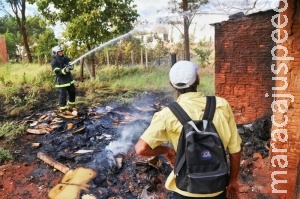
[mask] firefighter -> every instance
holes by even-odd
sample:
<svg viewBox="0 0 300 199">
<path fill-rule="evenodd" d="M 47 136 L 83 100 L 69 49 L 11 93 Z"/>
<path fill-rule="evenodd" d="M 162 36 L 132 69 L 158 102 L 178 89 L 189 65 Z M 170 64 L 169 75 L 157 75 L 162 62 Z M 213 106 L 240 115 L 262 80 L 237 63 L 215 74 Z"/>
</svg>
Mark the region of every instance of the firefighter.
<svg viewBox="0 0 300 199">
<path fill-rule="evenodd" d="M 71 111 L 76 111 L 75 104 L 76 92 L 74 82 L 75 82 L 72 76 L 71 71 L 74 67 L 74 65 L 70 63 L 70 59 L 66 56 L 63 54 L 63 50 L 60 46 L 56 46 L 52 48 L 53 60 L 52 59 L 51 65 L 52 69 L 56 76 L 55 88 L 56 87 L 58 91 L 59 108 L 59 112 L 63 114 L 69 114 L 73 112 Z"/>
</svg>

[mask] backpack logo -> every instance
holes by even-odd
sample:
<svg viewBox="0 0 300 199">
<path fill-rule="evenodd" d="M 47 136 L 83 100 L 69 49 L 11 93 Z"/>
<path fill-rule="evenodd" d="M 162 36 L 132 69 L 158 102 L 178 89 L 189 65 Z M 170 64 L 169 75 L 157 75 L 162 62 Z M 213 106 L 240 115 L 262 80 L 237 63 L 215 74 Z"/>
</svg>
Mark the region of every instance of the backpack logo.
<svg viewBox="0 0 300 199">
<path fill-rule="evenodd" d="M 212 158 L 210 151 L 206 150 L 202 152 L 201 157 L 202 160 L 208 160 Z"/>
<path fill-rule="evenodd" d="M 169 105 L 170 109 L 181 123 L 183 126 L 178 142 L 176 157 L 174 168 L 176 186 L 181 190 L 191 193 L 200 194 L 205 194 L 214 193 L 225 190 L 228 184 L 229 178 L 228 173 L 229 171 L 224 146 L 214 125 L 212 122 L 216 106 L 216 99 L 213 95 L 209 97 L 208 96 L 204 114 L 202 120 L 193 121 L 176 102 Z"/>
</svg>

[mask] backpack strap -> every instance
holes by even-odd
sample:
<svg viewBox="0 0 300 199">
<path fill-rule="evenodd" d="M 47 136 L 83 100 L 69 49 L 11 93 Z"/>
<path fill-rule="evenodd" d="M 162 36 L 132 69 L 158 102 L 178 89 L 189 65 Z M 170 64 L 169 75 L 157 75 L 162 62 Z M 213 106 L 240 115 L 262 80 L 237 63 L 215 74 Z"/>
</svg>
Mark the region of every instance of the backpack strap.
<svg viewBox="0 0 300 199">
<path fill-rule="evenodd" d="M 204 119 L 210 121 L 214 120 L 213 119 L 216 107 L 216 97 L 214 96 L 207 96 L 207 101 L 208 99 L 206 106 L 207 109 L 208 103 L 210 103 L 209 107 L 210 107 L 207 117 L 206 116 L 204 113 L 203 119 L 204 121 Z"/>
<path fill-rule="evenodd" d="M 174 114 L 181 123 L 183 125 L 188 122 L 192 120 L 188 115 L 177 102 L 173 102 L 168 106 L 169 108 Z M 216 102 L 215 96 L 206 96 L 206 104 L 204 113 L 202 121 L 203 120 L 207 120 L 212 121 L 212 119 L 213 119 L 216 106 L 215 104 Z"/>
<path fill-rule="evenodd" d="M 174 102 L 172 103 L 168 106 L 169 108 L 174 114 L 181 123 L 183 125 L 188 122 L 192 120 L 191 119 L 188 115 L 177 102 Z"/>
<path fill-rule="evenodd" d="M 211 99 L 212 96 L 206 96 L 206 104 L 202 120 L 208 120 L 208 119 L 210 112 L 211 101 L 212 97 Z"/>
</svg>

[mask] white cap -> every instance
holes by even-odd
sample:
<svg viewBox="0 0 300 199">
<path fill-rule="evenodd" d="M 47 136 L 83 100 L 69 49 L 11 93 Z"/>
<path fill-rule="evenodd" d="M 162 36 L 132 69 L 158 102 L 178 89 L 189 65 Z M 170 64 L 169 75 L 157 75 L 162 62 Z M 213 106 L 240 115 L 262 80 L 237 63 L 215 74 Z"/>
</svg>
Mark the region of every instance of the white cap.
<svg viewBox="0 0 300 199">
<path fill-rule="evenodd" d="M 196 80 L 197 76 L 198 65 L 195 64 L 189 61 L 178 61 L 178 62 L 174 64 L 170 70 L 169 75 L 170 81 L 173 86 L 178 89 L 181 89 L 190 87 Z M 184 85 L 180 86 L 176 85 L 179 84 L 179 83 L 186 84 Z"/>
</svg>

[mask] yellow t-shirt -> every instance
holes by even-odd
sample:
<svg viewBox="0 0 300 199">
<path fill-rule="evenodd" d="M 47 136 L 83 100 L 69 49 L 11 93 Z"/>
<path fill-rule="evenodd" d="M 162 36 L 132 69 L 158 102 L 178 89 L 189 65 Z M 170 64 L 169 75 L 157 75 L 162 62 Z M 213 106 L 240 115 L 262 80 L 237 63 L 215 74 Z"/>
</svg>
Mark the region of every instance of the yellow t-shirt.
<svg viewBox="0 0 300 199">
<path fill-rule="evenodd" d="M 166 142 L 170 142 L 173 146 L 176 152 L 177 149 L 178 139 L 180 135 L 182 128 L 181 124 L 169 108 L 164 108 L 164 109 L 154 114 L 150 126 L 146 130 L 141 137 L 152 149 Z M 225 99 L 216 96 L 216 110 L 214 115 L 213 122 L 218 132 L 224 146 L 230 153 L 238 153 L 241 149 L 241 139 L 238 133 L 233 113 L 229 104 Z M 177 101 L 180 105 L 190 117 L 193 120 L 201 120 L 203 115 L 206 103 L 206 98 L 203 93 L 199 92 L 190 92 L 188 93 L 182 94 L 178 97 Z M 220 192 L 209 194 L 194 194 L 181 190 L 176 187 L 175 180 L 175 176 L 173 170 L 166 180 L 165 187 L 169 190 L 173 191 L 185 196 L 194 197 L 213 197 L 218 195 L 222 192 Z"/>
</svg>

